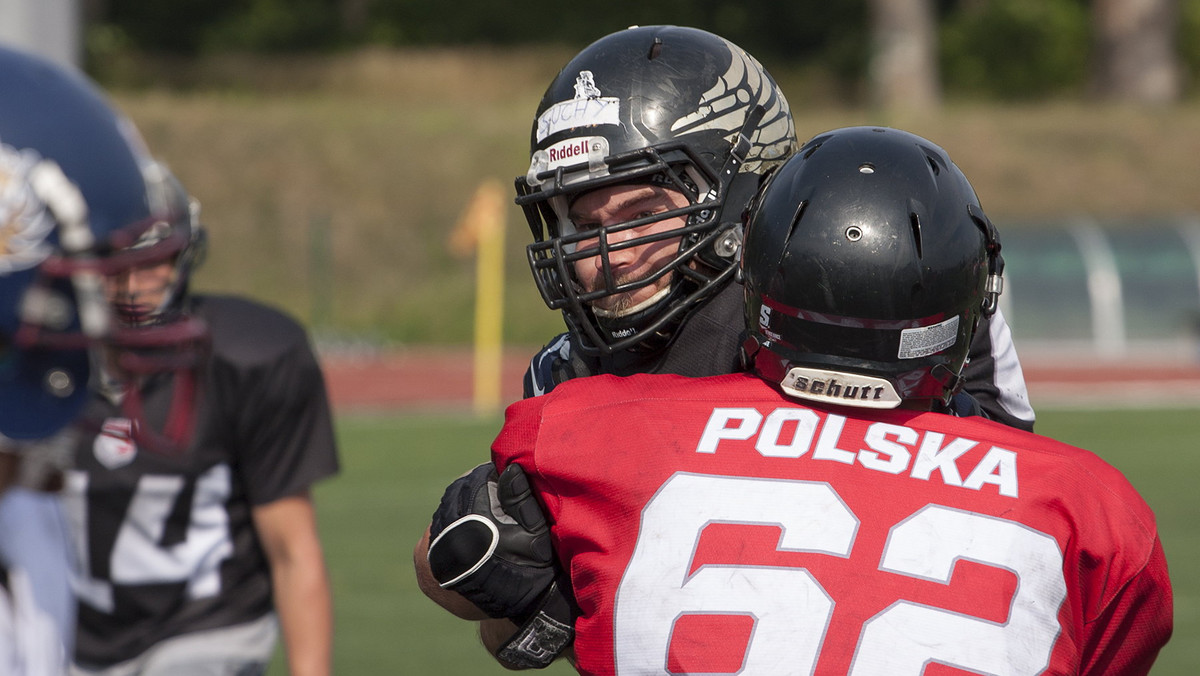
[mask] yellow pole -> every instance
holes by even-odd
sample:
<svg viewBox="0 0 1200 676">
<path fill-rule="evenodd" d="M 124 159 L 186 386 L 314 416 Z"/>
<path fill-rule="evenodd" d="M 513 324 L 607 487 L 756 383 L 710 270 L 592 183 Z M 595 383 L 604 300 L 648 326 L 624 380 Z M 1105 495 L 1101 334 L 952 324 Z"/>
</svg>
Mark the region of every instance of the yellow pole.
<svg viewBox="0 0 1200 676">
<path fill-rule="evenodd" d="M 490 178 L 479 185 L 452 233 L 449 244 L 451 251 L 464 256 L 473 251 L 476 257 L 476 277 L 474 333 L 473 404 L 477 415 L 494 414 L 501 405 L 503 301 L 504 281 L 504 232 L 506 227 L 504 190 L 500 182 Z"/>
<path fill-rule="evenodd" d="M 474 408 L 477 415 L 486 415 L 496 412 L 501 406 L 503 302 L 504 298 L 504 250 L 505 214 L 502 189 L 497 181 L 493 180 L 480 185 L 479 192 L 482 204 L 479 237 L 476 258 L 475 356 L 474 371 Z"/>
</svg>

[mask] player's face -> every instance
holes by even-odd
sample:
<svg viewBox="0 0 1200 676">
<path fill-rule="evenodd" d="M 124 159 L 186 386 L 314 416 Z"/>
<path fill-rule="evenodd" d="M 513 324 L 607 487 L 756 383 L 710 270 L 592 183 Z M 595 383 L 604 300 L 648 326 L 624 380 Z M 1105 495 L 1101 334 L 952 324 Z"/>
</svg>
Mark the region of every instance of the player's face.
<svg viewBox="0 0 1200 676">
<path fill-rule="evenodd" d="M 619 185 L 602 188 L 583 194 L 571 205 L 569 216 L 578 231 L 585 232 L 659 214 L 689 205 L 686 196 L 676 191 L 655 185 Z M 678 251 L 680 238 L 676 237 L 609 252 L 608 257 L 616 285 L 636 282 L 647 278 L 667 265 Z M 670 273 L 648 285 L 623 293 L 613 294 L 593 302 L 594 307 L 616 313 L 632 309 L 650 299 L 670 284 L 671 278 Z M 607 234 L 607 241 L 610 246 L 633 239 L 681 228 L 686 225 L 686 217 L 678 216 Z M 603 265 L 602 257 L 598 255 L 575 261 L 574 268 L 576 277 L 586 292 L 604 288 Z M 580 241 L 576 251 L 583 252 L 598 248 L 598 239 Z"/>
<path fill-rule="evenodd" d="M 132 268 L 106 278 L 106 291 L 108 299 L 119 317 L 124 321 L 132 325 L 142 324 L 153 319 L 154 315 L 161 307 L 174 281 L 175 272 L 173 262 L 165 261 Z"/>
</svg>

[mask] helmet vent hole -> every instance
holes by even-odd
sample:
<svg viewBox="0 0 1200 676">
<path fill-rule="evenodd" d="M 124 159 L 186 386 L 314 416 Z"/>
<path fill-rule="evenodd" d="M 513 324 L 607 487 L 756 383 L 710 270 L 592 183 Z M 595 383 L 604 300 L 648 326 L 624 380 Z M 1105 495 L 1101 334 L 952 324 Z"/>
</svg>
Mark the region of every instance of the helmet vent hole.
<svg viewBox="0 0 1200 676">
<path fill-rule="evenodd" d="M 788 241 L 790 241 L 791 237 L 795 232 L 803 215 L 809 201 L 805 200 L 798 204 L 793 216 L 788 236 Z"/>
<path fill-rule="evenodd" d="M 821 146 L 821 143 L 817 143 L 811 145 L 808 150 L 804 153 L 803 157 L 806 159 L 810 158 Z"/>
<path fill-rule="evenodd" d="M 850 226 L 846 231 L 845 235 L 849 241 L 854 242 L 861 240 L 863 236 L 863 232 L 861 228 L 857 226 Z"/>
<path fill-rule="evenodd" d="M 661 38 L 655 37 L 652 45 L 648 54 L 648 59 L 653 60 L 658 58 L 661 52 L 663 44 Z"/>
<path fill-rule="evenodd" d="M 922 257 L 922 241 L 920 220 L 918 215 L 914 212 L 910 212 L 910 223 L 913 235 L 913 239 L 916 252 L 918 258 Z"/>
<path fill-rule="evenodd" d="M 927 156 L 927 160 L 930 166 L 932 171 L 935 176 L 939 175 L 941 167 L 934 157 L 930 156 Z"/>
</svg>

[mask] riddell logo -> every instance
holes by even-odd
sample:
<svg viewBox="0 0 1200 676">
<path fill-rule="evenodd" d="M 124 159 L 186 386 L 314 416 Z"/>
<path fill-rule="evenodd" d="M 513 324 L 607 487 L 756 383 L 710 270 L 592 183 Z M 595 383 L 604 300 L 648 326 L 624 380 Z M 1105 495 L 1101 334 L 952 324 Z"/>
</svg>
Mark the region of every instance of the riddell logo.
<svg viewBox="0 0 1200 676">
<path fill-rule="evenodd" d="M 551 147 L 547 149 L 548 154 L 551 165 L 556 165 L 567 160 L 587 155 L 589 142 L 586 140 L 572 140 L 560 145 Z"/>
</svg>

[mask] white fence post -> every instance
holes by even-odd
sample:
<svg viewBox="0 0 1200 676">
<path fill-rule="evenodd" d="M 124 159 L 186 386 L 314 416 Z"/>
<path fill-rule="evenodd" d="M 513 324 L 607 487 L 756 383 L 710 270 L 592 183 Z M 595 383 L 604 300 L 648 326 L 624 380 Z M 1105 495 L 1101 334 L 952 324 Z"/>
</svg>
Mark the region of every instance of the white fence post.
<svg viewBox="0 0 1200 676">
<path fill-rule="evenodd" d="M 1127 348 L 1121 281 L 1113 250 L 1103 231 L 1091 220 L 1076 220 L 1068 229 L 1080 250 L 1087 276 L 1087 285 L 1092 311 L 1091 315 L 1094 344 L 1099 354 L 1106 357 L 1115 357 L 1125 355 Z"/>
</svg>

